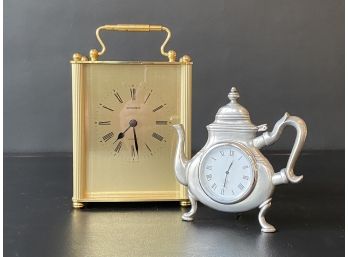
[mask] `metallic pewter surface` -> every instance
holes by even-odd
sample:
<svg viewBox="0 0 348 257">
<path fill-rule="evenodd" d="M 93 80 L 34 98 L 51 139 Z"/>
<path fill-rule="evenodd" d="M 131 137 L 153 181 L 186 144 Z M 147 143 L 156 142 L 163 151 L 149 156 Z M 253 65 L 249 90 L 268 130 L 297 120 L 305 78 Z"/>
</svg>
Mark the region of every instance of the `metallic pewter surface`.
<svg viewBox="0 0 348 257">
<path fill-rule="evenodd" d="M 295 116 L 291 116 L 287 113 L 277 122 L 271 132 L 265 132 L 258 137 L 255 133 L 267 130 L 267 124 L 256 126 L 251 122 L 249 112 L 242 106 L 238 102 L 239 94 L 236 88 L 232 87 L 231 92 L 227 95 L 231 102 L 219 109 L 214 122 L 207 126 L 208 132 L 208 139 L 205 145 L 191 160 L 187 159 L 184 153 L 185 133 L 181 124 L 174 125 L 178 135 L 178 140 L 174 163 L 175 173 L 178 181 L 183 185 L 188 186 L 188 195 L 192 205 L 191 210 L 183 215 L 182 219 L 186 221 L 192 221 L 197 209 L 197 201 L 217 210 L 228 212 L 242 212 L 257 208 L 261 209 L 258 217 L 262 232 L 276 232 L 276 228 L 266 222 L 265 215 L 271 205 L 271 197 L 276 185 L 288 183 L 299 183 L 303 177 L 295 175 L 294 168 L 296 162 L 299 156 L 306 138 L 307 130 L 305 122 L 300 118 Z M 228 203 L 227 199 L 223 199 L 225 190 L 232 190 L 233 194 L 236 189 L 226 186 L 226 178 L 221 191 L 221 195 L 218 197 L 213 194 L 207 194 L 207 190 L 204 190 L 200 181 L 200 175 L 202 172 L 202 161 L 213 149 L 222 145 L 230 145 L 238 146 L 255 164 L 255 180 L 252 187 L 246 189 L 242 179 L 238 186 L 240 191 L 245 190 L 236 201 Z M 275 143 L 279 138 L 286 126 L 291 126 L 295 128 L 297 133 L 295 141 L 289 158 L 286 167 L 275 173 L 272 166 L 266 158 L 259 150 L 263 147 Z M 233 170 L 237 175 L 237 169 L 232 166 L 234 159 L 226 173 L 226 177 L 231 172 L 231 176 L 235 176 Z M 215 182 L 212 186 L 212 190 L 216 190 L 217 186 Z M 210 179 L 213 174 L 208 174 Z M 208 169 L 214 169 L 213 165 Z M 248 176 L 242 176 L 247 180 Z M 225 152 L 220 154 L 224 156 Z M 244 173 L 239 170 L 238 173 Z"/>
</svg>

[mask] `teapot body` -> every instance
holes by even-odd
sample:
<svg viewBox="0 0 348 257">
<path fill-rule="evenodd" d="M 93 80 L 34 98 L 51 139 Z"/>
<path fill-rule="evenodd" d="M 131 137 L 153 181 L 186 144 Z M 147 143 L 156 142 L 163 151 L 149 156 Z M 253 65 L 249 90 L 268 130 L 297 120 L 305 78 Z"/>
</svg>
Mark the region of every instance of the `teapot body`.
<svg viewBox="0 0 348 257">
<path fill-rule="evenodd" d="M 272 131 L 268 132 L 265 124 L 256 126 L 251 122 L 249 112 L 238 103 L 239 94 L 234 86 L 228 96 L 230 102 L 218 110 L 214 122 L 207 126 L 208 138 L 203 148 L 190 160 L 186 159 L 184 148 L 185 133 L 181 124 L 173 125 L 178 134 L 178 142 L 175 157 L 174 168 L 177 179 L 180 183 L 188 187 L 188 194 L 191 204 L 191 210 L 181 216 L 184 221 L 192 221 L 197 209 L 197 201 L 219 211 L 241 213 L 258 207 L 260 211 L 258 217 L 263 232 L 274 232 L 275 228 L 265 220 L 265 214 L 271 205 L 272 195 L 276 185 L 288 183 L 299 183 L 303 177 L 295 175 L 294 166 L 303 146 L 307 133 L 306 123 L 300 118 L 286 113 L 281 119 L 276 122 Z M 260 151 L 262 147 L 272 144 L 278 140 L 283 130 L 287 126 L 295 127 L 297 135 L 286 167 L 278 172 L 274 172 L 272 165 Z M 218 147 L 230 147 L 227 154 Z M 220 193 L 215 192 L 218 183 Z M 208 185 L 206 181 L 211 181 L 215 184 Z M 257 132 L 265 132 L 257 137 Z M 211 163 L 208 165 L 205 159 L 209 159 Z M 240 152 L 237 158 L 234 152 Z M 217 155 L 212 155 L 217 148 Z"/>
</svg>

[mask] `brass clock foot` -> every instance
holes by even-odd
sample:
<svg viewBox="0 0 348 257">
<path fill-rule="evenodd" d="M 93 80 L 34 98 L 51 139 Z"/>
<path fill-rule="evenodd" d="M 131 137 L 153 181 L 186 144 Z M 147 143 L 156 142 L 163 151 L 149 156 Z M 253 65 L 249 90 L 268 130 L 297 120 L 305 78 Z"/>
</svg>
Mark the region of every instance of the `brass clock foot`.
<svg viewBox="0 0 348 257">
<path fill-rule="evenodd" d="M 189 199 L 191 204 L 191 208 L 189 212 L 183 214 L 182 216 L 182 220 L 187 221 L 191 221 L 193 220 L 193 216 L 194 216 L 197 210 L 197 203 L 196 198 L 195 200 L 190 192 L 189 193 Z"/>
<path fill-rule="evenodd" d="M 259 206 L 260 210 L 260 211 L 258 215 L 259 222 L 261 226 L 261 231 L 267 233 L 271 233 L 276 231 L 275 227 L 268 223 L 265 219 L 265 215 L 270 206 L 271 206 L 271 202 L 272 198 L 270 198 L 264 202 Z"/>
<path fill-rule="evenodd" d="M 77 209 L 82 208 L 84 207 L 84 203 L 78 202 L 73 202 L 72 205 L 72 207 Z"/>
<path fill-rule="evenodd" d="M 180 202 L 180 206 L 185 207 L 192 205 L 191 204 L 189 200 L 183 200 L 181 201 Z"/>
</svg>

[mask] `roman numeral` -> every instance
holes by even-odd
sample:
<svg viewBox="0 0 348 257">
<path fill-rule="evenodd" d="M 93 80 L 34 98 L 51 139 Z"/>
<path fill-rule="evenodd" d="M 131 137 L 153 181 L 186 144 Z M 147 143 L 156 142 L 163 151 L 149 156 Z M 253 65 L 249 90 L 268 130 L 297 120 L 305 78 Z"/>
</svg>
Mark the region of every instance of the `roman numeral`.
<svg viewBox="0 0 348 257">
<path fill-rule="evenodd" d="M 121 103 L 123 103 L 123 100 L 119 94 L 119 93 L 114 90 L 115 93 L 114 94 L 117 100 Z"/>
<path fill-rule="evenodd" d="M 99 120 L 98 125 L 111 125 L 111 121 L 100 121 Z"/>
<path fill-rule="evenodd" d="M 242 190 L 244 189 L 244 185 L 242 185 L 241 182 L 238 186 L 239 189 Z"/>
<path fill-rule="evenodd" d="M 135 97 L 136 93 L 136 89 L 134 88 L 130 88 L 130 92 L 131 98 L 133 101 L 136 100 L 136 95 Z"/>
<path fill-rule="evenodd" d="M 162 141 L 164 138 L 160 135 L 154 132 L 152 135 L 152 137 L 160 141 Z"/>
<path fill-rule="evenodd" d="M 238 159 L 238 162 L 242 157 L 244 156 L 240 156 Z"/>
<path fill-rule="evenodd" d="M 222 151 L 220 151 L 221 156 L 224 156 L 226 154 Z"/>
<path fill-rule="evenodd" d="M 213 190 L 216 190 L 217 186 L 215 183 L 211 186 Z"/>
<path fill-rule="evenodd" d="M 249 180 L 249 177 L 244 175 L 243 178 L 243 179 L 248 180 Z"/>
<path fill-rule="evenodd" d="M 209 175 L 206 175 L 207 180 L 210 181 L 212 178 L 212 174 L 207 174 Z"/>
<path fill-rule="evenodd" d="M 214 161 L 218 160 L 216 158 L 212 157 L 210 158 L 213 159 Z"/>
<path fill-rule="evenodd" d="M 212 166 L 206 166 L 206 169 L 211 170 L 212 170 Z"/>
<path fill-rule="evenodd" d="M 146 148 L 147 148 L 151 155 L 152 155 L 152 151 L 150 147 L 145 143 Z"/>
<path fill-rule="evenodd" d="M 154 109 L 153 108 L 153 112 L 155 112 L 159 110 L 165 106 L 167 104 L 162 104 L 164 105 L 161 105 L 157 107 Z"/>
<path fill-rule="evenodd" d="M 231 155 L 229 156 L 234 156 L 234 151 L 232 150 L 230 150 L 229 154 Z"/>
<path fill-rule="evenodd" d="M 114 134 L 115 133 L 111 132 L 107 134 L 102 137 L 102 138 L 104 141 L 105 142 L 106 142 L 111 139 L 114 135 Z"/>
<path fill-rule="evenodd" d="M 246 165 L 242 167 L 242 169 L 246 169 L 250 166 Z"/>
<path fill-rule="evenodd" d="M 145 105 L 148 100 L 152 92 L 152 89 L 146 98 L 144 102 Z"/>
<path fill-rule="evenodd" d="M 223 195 L 224 195 L 224 188 L 222 188 L 220 194 Z"/>
<path fill-rule="evenodd" d="M 119 153 L 121 149 L 122 145 L 122 141 L 120 141 L 117 145 L 115 149 L 113 150 L 117 153 Z"/>
<path fill-rule="evenodd" d="M 104 105 L 101 104 L 99 105 L 106 109 L 110 111 L 114 111 L 114 110 Z"/>
<path fill-rule="evenodd" d="M 156 125 L 167 125 L 168 123 L 168 121 L 156 121 Z"/>
</svg>

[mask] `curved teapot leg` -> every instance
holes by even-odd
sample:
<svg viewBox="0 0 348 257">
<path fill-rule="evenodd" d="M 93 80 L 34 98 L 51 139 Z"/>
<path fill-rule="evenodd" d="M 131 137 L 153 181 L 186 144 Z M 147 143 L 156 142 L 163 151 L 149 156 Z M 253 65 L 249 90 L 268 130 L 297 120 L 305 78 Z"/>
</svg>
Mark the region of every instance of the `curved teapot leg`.
<svg viewBox="0 0 348 257">
<path fill-rule="evenodd" d="M 183 214 L 182 216 L 182 220 L 187 221 L 192 221 L 193 219 L 193 217 L 197 210 L 197 202 L 196 200 L 190 192 L 188 192 L 188 196 L 191 203 L 191 207 L 190 211 Z"/>
<path fill-rule="evenodd" d="M 271 205 L 271 202 L 272 198 L 269 198 L 259 206 L 260 210 L 259 214 L 258 215 L 258 219 L 261 226 L 261 231 L 267 233 L 271 233 L 276 231 L 275 227 L 268 223 L 267 222 L 265 219 L 265 215 L 267 212 L 267 211 Z"/>
</svg>

